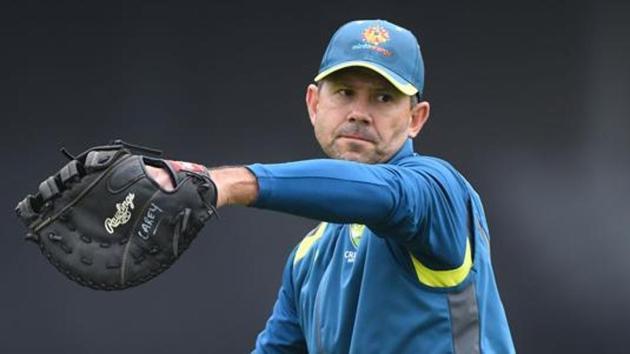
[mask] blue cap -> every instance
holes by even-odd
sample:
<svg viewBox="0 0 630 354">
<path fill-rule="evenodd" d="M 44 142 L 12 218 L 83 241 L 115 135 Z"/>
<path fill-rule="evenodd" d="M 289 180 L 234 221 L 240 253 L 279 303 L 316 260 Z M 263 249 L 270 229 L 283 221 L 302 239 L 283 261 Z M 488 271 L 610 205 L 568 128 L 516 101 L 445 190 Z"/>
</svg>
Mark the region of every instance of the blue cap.
<svg viewBox="0 0 630 354">
<path fill-rule="evenodd" d="M 317 82 L 334 72 L 347 67 L 364 67 L 372 70 L 383 76 L 394 86 L 406 95 L 422 94 L 424 82 L 424 65 L 419 45 L 415 36 L 408 30 L 384 20 L 360 20 L 346 23 L 335 32 L 329 43 L 321 63 L 318 75 L 313 79 Z"/>
</svg>

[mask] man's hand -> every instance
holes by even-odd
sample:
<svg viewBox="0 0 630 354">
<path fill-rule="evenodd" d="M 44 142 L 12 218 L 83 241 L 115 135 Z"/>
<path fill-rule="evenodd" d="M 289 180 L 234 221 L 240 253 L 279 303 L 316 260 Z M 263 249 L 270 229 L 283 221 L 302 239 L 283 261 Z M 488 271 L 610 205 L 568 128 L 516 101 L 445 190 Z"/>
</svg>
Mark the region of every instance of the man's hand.
<svg viewBox="0 0 630 354">
<path fill-rule="evenodd" d="M 172 191 L 174 188 L 174 184 L 168 172 L 162 168 L 156 167 L 151 166 L 147 165 L 146 170 L 149 176 L 156 182 L 161 186 L 161 188 L 167 191 Z"/>
</svg>

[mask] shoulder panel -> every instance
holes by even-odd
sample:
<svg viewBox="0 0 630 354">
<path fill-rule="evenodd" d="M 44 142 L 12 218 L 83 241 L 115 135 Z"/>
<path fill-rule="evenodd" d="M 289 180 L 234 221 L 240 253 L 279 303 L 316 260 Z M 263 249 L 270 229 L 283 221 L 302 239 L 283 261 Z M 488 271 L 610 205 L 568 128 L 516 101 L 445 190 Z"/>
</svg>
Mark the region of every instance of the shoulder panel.
<svg viewBox="0 0 630 354">
<path fill-rule="evenodd" d="M 321 238 L 328 224 L 329 223 L 322 222 L 305 237 L 300 243 L 295 254 L 293 263 L 296 264 L 300 260 L 306 256 L 313 245 L 317 240 Z"/>
</svg>

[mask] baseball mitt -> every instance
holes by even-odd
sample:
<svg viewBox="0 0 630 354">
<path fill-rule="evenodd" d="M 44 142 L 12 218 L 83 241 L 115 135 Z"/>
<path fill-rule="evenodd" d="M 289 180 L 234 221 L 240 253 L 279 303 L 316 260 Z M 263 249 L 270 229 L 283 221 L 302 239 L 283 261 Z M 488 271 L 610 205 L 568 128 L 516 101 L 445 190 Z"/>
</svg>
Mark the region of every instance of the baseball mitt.
<svg viewBox="0 0 630 354">
<path fill-rule="evenodd" d="M 159 151 L 116 140 L 109 145 L 93 147 L 74 157 L 64 149 L 61 150 L 71 160 L 56 173 L 43 181 L 35 195 L 29 195 L 17 205 L 16 212 L 28 229 L 26 239 L 37 243 L 42 253 L 60 272 L 81 285 L 100 290 L 118 290 L 138 285 L 151 279 L 170 267 L 190 244 L 207 220 L 216 214 L 216 188 L 204 166 L 142 155 L 142 153 L 161 155 Z M 165 190 L 147 174 L 146 166 L 160 167 L 168 171 L 174 186 L 174 190 Z"/>
</svg>

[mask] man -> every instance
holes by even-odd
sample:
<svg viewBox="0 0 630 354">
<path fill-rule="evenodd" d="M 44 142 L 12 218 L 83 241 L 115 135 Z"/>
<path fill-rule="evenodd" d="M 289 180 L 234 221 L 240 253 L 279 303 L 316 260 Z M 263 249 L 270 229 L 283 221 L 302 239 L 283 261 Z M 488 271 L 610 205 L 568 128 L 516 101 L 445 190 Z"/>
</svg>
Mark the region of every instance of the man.
<svg viewBox="0 0 630 354">
<path fill-rule="evenodd" d="M 306 103 L 315 135 L 323 150 L 332 159 L 303 161 L 271 165 L 259 164 L 243 167 L 213 169 L 210 174 L 218 189 L 217 207 L 234 204 L 277 210 L 323 221 L 299 243 L 287 261 L 277 301 L 265 328 L 256 339 L 256 353 L 513 353 L 514 349 L 490 262 L 489 239 L 484 212 L 479 197 L 467 181 L 451 166 L 442 160 L 413 153 L 412 138 L 417 136 L 429 117 L 429 103 L 423 100 L 424 65 L 417 41 L 412 33 L 387 21 L 372 20 L 348 22 L 336 32 L 330 41 L 314 84 L 307 86 Z M 152 169 L 155 178 L 166 184 L 165 174 Z"/>
</svg>

